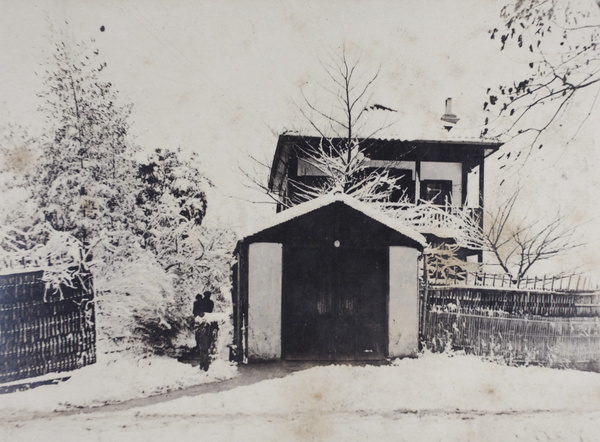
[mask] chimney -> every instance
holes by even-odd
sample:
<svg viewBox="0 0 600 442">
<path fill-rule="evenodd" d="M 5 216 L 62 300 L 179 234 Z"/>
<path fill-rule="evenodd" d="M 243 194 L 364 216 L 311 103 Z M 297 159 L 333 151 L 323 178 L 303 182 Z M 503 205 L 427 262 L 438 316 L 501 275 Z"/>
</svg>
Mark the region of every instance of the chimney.
<svg viewBox="0 0 600 442">
<path fill-rule="evenodd" d="M 459 119 L 456 115 L 452 113 L 452 98 L 447 98 L 445 102 L 445 112 L 440 119 L 445 122 L 444 127 L 449 132 L 459 120 Z"/>
</svg>

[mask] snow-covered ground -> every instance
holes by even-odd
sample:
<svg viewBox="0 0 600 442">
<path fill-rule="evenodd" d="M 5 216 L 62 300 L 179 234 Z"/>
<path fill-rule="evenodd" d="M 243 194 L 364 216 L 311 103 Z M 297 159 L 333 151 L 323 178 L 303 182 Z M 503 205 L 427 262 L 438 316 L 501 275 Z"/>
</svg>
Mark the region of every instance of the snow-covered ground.
<svg viewBox="0 0 600 442">
<path fill-rule="evenodd" d="M 122 354 L 118 358 L 100 355 L 97 363 L 72 372 L 54 373 L 41 377 L 23 380 L 3 385 L 18 384 L 53 378 L 70 377 L 67 381 L 54 385 L 48 385 L 20 392 L 0 395 L 0 417 L 7 414 L 22 412 L 52 412 L 115 403 L 137 398 L 141 398 L 206 383 L 217 382 L 234 377 L 237 373 L 236 367 L 222 360 L 215 361 L 207 373 L 189 364 L 180 363 L 173 358 L 152 356 L 145 358 L 126 357 Z"/>
<path fill-rule="evenodd" d="M 80 413 L 31 413 L 31 411 L 53 408 L 40 402 L 56 403 L 56 398 L 73 403 L 98 403 L 94 396 L 109 397 L 92 385 L 102 382 L 115 400 L 123 389 L 123 398 L 132 395 L 128 385 L 143 382 L 165 385 L 167 365 L 155 369 L 140 365 L 122 380 L 113 372 L 98 380 L 98 372 L 89 378 L 88 388 L 77 392 L 68 382 L 27 392 L 4 395 L 0 411 L 0 440 L 184 440 L 278 440 L 474 440 L 600 440 L 600 374 L 535 367 L 508 367 L 482 361 L 475 357 L 425 354 L 417 359 L 399 360 L 388 366 L 354 366 L 342 365 L 318 366 L 292 373 L 282 378 L 264 380 L 235 388 L 139 406 Z M 185 370 L 172 366 L 173 374 L 182 374 L 181 387 L 192 380 L 205 381 L 211 374 L 185 377 Z M 227 371 L 216 366 L 215 372 Z"/>
</svg>

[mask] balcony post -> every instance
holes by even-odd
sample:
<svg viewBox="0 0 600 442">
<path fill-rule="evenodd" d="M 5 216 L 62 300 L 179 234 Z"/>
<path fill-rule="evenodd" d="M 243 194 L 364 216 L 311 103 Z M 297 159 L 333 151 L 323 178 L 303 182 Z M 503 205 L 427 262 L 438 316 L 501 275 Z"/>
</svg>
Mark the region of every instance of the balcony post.
<svg viewBox="0 0 600 442">
<path fill-rule="evenodd" d="M 421 162 L 417 160 L 416 162 L 415 160 L 415 201 L 414 199 L 415 204 L 419 204 L 420 196 L 420 182 L 421 166 Z"/>
<path fill-rule="evenodd" d="M 463 163 L 462 166 L 462 188 L 461 203 L 461 207 L 466 207 L 468 202 L 467 200 L 468 188 L 468 178 L 469 170 L 467 166 Z"/>
<path fill-rule="evenodd" d="M 479 206 L 482 210 L 484 207 L 484 163 L 483 158 L 479 165 Z M 483 218 L 482 216 L 480 223 L 481 223 L 481 227 L 483 227 Z"/>
</svg>

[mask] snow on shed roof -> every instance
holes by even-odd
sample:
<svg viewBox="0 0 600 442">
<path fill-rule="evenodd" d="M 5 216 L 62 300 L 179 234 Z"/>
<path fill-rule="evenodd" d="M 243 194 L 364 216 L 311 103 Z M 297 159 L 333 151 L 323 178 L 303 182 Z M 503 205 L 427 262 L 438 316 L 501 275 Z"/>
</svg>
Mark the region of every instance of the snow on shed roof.
<svg viewBox="0 0 600 442">
<path fill-rule="evenodd" d="M 332 204 L 336 202 L 340 202 L 369 217 L 395 231 L 415 241 L 424 247 L 427 245 L 425 237 L 400 221 L 389 217 L 382 212 L 371 205 L 360 201 L 349 195 L 341 193 L 335 192 L 314 199 L 295 206 L 278 213 L 267 221 L 252 226 L 248 226 L 239 232 L 239 236 L 242 240 L 268 229 L 282 224 L 314 211 Z"/>
</svg>

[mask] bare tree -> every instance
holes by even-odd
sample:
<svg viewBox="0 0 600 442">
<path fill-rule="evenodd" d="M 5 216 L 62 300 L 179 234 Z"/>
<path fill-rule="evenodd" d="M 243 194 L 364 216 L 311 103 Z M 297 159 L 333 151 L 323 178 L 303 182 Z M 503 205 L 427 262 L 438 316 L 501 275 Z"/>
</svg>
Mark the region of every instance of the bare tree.
<svg viewBox="0 0 600 442">
<path fill-rule="evenodd" d="M 508 117 L 509 124 L 501 129 L 501 134 L 508 135 L 533 134 L 529 152 L 534 148 L 542 149 L 539 138 L 544 131 L 558 123 L 568 106 L 575 102 L 576 97 L 593 97 L 586 114 L 581 119 L 579 127 L 588 119 L 600 93 L 600 10 L 591 2 L 584 3 L 573 0 L 522 0 L 504 7 L 501 12 L 504 28 L 490 30 L 491 38 L 500 42 L 500 51 L 512 47 L 526 52 L 529 73 L 510 82 L 489 90 L 482 108 L 489 113 L 485 121 L 486 126 L 498 117 Z M 510 152 L 500 158 L 510 160 Z M 518 152 L 511 160 L 517 159 L 522 152 Z"/>
<path fill-rule="evenodd" d="M 310 126 L 321 138 L 317 149 L 312 145 L 299 146 L 303 159 L 322 174 L 324 178 L 315 186 L 297 182 L 297 187 L 308 199 L 335 190 L 352 195 L 361 200 L 369 202 L 389 200 L 393 193 L 398 191 L 397 180 L 391 176 L 387 168 L 370 168 L 369 159 L 365 152 L 372 138 L 379 132 L 393 124 L 386 121 L 377 121 L 374 125 L 371 119 L 374 111 L 390 113 L 395 111 L 385 106 L 373 102 L 373 87 L 379 76 L 380 69 L 369 75 L 362 68 L 359 61 L 351 62 L 343 49 L 340 58 L 333 58 L 331 63 L 323 64 L 324 70 L 330 81 L 327 86 L 322 86 L 323 92 L 333 98 L 333 106 L 326 112 L 313 101 L 307 98 L 303 90 L 304 106 L 299 109 Z"/>
<path fill-rule="evenodd" d="M 344 50 L 338 58 L 333 57 L 331 63 L 322 63 L 327 80 L 325 85 L 321 85 L 318 94 L 319 100 L 308 98 L 306 92 L 302 90 L 303 104 L 297 107 L 310 128 L 311 136 L 298 137 L 299 141 L 294 147 L 298 158 L 314 171 L 317 178 L 309 182 L 298 179 L 289 181 L 295 192 L 295 198 L 290 201 L 282 201 L 280 195 L 272 192 L 266 185 L 253 178 L 257 174 L 245 173 L 248 178 L 271 197 L 275 202 L 287 206 L 294 205 L 334 191 L 338 191 L 351 195 L 360 200 L 370 202 L 388 201 L 392 195 L 401 191 L 397 183 L 398 177 L 393 177 L 388 168 L 382 167 L 372 167 L 366 151 L 372 139 L 380 131 L 391 125 L 386 117 L 375 123 L 373 113 L 383 114 L 387 117 L 396 112 L 390 108 L 373 102 L 373 88 L 379 76 L 379 68 L 372 74 L 366 73 L 359 61 L 350 61 Z M 269 165 L 254 159 L 256 164 L 269 169 Z"/>
<path fill-rule="evenodd" d="M 518 188 L 510 197 L 495 210 L 487 212 L 488 218 L 488 227 L 480 232 L 483 249 L 492 254 L 504 273 L 508 275 L 515 281 L 520 281 L 530 270 L 536 264 L 566 253 L 580 246 L 575 237 L 577 226 L 570 226 L 567 222 L 566 216 L 558 214 L 546 222 L 538 219 L 532 221 L 525 217 L 517 219 L 515 213 L 515 205 L 518 199 L 519 193 Z"/>
</svg>

